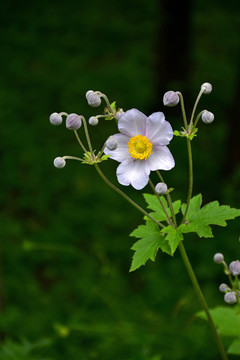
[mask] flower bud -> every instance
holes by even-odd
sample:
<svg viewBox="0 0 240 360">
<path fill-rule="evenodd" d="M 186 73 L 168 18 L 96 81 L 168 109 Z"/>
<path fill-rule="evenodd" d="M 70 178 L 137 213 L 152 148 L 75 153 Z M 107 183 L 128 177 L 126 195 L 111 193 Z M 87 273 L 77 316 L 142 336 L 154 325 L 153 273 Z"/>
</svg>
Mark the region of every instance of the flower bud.
<svg viewBox="0 0 240 360">
<path fill-rule="evenodd" d="M 173 91 L 169 91 L 165 93 L 163 97 L 163 104 L 166 106 L 172 107 L 177 105 L 179 102 L 179 97 L 177 93 Z"/>
<path fill-rule="evenodd" d="M 49 118 L 50 123 L 56 126 L 60 125 L 62 122 L 62 116 L 55 112 L 51 114 Z"/>
<path fill-rule="evenodd" d="M 119 109 L 119 110 L 116 114 L 116 119 L 119 120 L 120 119 L 123 114 L 124 116 L 124 112 L 123 109 Z"/>
<path fill-rule="evenodd" d="M 216 253 L 213 258 L 213 261 L 218 264 L 222 263 L 224 261 L 224 257 L 222 253 Z"/>
<path fill-rule="evenodd" d="M 70 129 L 71 130 L 76 130 L 80 128 L 82 123 L 80 116 L 74 113 L 70 114 L 69 114 L 66 119 L 66 128 Z"/>
<path fill-rule="evenodd" d="M 211 123 L 211 121 L 212 123 L 214 119 L 214 115 L 213 113 L 206 110 L 206 112 L 205 110 L 201 117 L 203 122 L 207 124 Z"/>
<path fill-rule="evenodd" d="M 162 195 L 166 194 L 166 193 L 168 189 L 166 184 L 162 182 L 159 182 L 155 187 L 155 192 L 160 195 Z"/>
<path fill-rule="evenodd" d="M 89 124 L 93 126 L 96 126 L 97 125 L 99 121 L 97 117 L 92 116 L 92 117 L 89 118 Z"/>
<path fill-rule="evenodd" d="M 106 143 L 106 147 L 110 150 L 115 150 L 117 148 L 118 144 L 117 140 L 114 136 L 110 136 L 107 140 Z"/>
<path fill-rule="evenodd" d="M 224 296 L 224 301 L 229 304 L 233 304 L 236 303 L 237 300 L 235 292 L 227 292 Z"/>
<path fill-rule="evenodd" d="M 54 163 L 53 161 L 55 167 L 57 168 L 61 168 L 65 167 L 66 163 L 65 159 L 61 157 L 58 157 L 54 159 Z"/>
<path fill-rule="evenodd" d="M 223 284 L 220 284 L 219 289 L 220 291 L 225 293 L 229 288 L 228 287 L 225 283 L 221 283 Z"/>
<path fill-rule="evenodd" d="M 212 85 L 210 83 L 206 82 L 202 84 L 201 87 L 201 91 L 202 89 L 204 94 L 208 94 L 211 93 L 212 89 Z"/>
<path fill-rule="evenodd" d="M 101 103 L 101 99 L 99 95 L 95 92 L 91 90 L 89 90 L 88 92 L 87 90 L 86 97 L 87 101 L 90 106 L 94 107 L 98 107 Z"/>
<path fill-rule="evenodd" d="M 232 275 L 239 275 L 240 273 L 240 261 L 238 260 L 231 262 L 229 266 L 230 272 L 231 270 Z"/>
</svg>

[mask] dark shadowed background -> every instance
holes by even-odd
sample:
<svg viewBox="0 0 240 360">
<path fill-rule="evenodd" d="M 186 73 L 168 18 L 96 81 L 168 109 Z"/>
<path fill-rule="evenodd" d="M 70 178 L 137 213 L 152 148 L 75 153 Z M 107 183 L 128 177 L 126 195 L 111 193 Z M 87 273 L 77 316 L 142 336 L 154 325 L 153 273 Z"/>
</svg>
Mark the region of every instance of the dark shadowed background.
<svg viewBox="0 0 240 360">
<path fill-rule="evenodd" d="M 202 97 L 199 110 L 206 109 L 215 114 L 215 120 L 211 125 L 199 124 L 199 135 L 193 143 L 195 184 L 194 194 L 202 193 L 205 202 L 217 199 L 223 204 L 239 207 L 240 158 L 239 153 L 240 113 L 240 2 L 232 0 L 226 1 L 188 0 L 184 2 L 163 0 L 81 1 L 70 0 L 66 2 L 52 1 L 19 2 L 10 0 L 1 2 L 0 17 L 1 21 L 0 90 L 1 207 L 0 300 L 0 342 L 7 350 L 1 354 L 3 360 L 79 360 L 83 359 L 120 360 L 152 360 L 219 359 L 208 325 L 193 316 L 200 308 L 178 253 L 172 258 L 159 253 L 155 263 L 149 262 L 142 268 L 132 273 L 128 273 L 132 256 L 130 232 L 142 222 L 142 215 L 105 185 L 91 166 L 69 161 L 63 170 L 53 168 L 53 159 L 58 155 L 82 155 L 72 132 L 66 130 L 64 124 L 56 128 L 49 123 L 49 115 L 56 111 L 75 112 L 89 117 L 99 112 L 86 104 L 85 93 L 90 89 L 103 91 L 124 110 L 135 107 L 148 115 L 155 111 L 163 111 L 174 128 L 180 130 L 182 123 L 180 108 L 163 108 L 162 95 L 170 89 L 183 92 L 188 116 L 203 81 L 213 83 L 213 93 Z M 186 247 L 211 308 L 224 303 L 217 286 L 226 280 L 221 268 L 212 262 L 213 253 L 221 250 L 228 262 L 240 257 L 239 238 L 239 220 L 230 222 L 227 228 L 214 229 L 215 239 L 197 239 L 189 235 L 186 240 Z M 188 178 L 186 146 L 184 139 L 174 138 L 170 146 L 176 161 L 176 168 L 164 174 L 168 184 L 175 188 L 172 198 L 186 200 Z M 114 125 L 102 121 L 97 127 L 89 129 L 97 149 L 114 130 Z M 117 164 L 113 161 L 106 161 L 101 167 L 116 185 L 115 171 Z M 122 188 L 143 206 L 142 194 L 130 188 Z M 143 190 L 150 193 L 150 187 Z"/>
</svg>

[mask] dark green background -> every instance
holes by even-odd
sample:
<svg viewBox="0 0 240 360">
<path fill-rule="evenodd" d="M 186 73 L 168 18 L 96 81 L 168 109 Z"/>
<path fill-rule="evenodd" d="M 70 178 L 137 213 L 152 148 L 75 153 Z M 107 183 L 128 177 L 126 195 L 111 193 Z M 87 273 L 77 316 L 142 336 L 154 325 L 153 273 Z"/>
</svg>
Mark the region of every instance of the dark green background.
<svg viewBox="0 0 240 360">
<path fill-rule="evenodd" d="M 150 360 L 169 360 L 200 359 L 219 359 L 208 325 L 193 316 L 200 308 L 178 253 L 172 258 L 158 253 L 156 263 L 148 262 L 145 267 L 129 274 L 133 239 L 127 235 L 142 222 L 142 216 L 127 203 L 104 184 L 92 167 L 69 161 L 63 170 L 54 169 L 52 162 L 56 156 L 81 154 L 73 134 L 62 126 L 53 128 L 47 119 L 53 111 L 77 112 L 88 117 L 99 112 L 87 106 L 84 93 L 90 89 L 103 91 L 124 110 L 135 107 L 148 115 L 155 111 L 164 111 L 173 128 L 180 130 L 182 124 L 180 108 L 163 108 L 162 95 L 170 89 L 183 92 L 189 116 L 201 84 L 207 81 L 213 84 L 213 93 L 203 96 L 198 110 L 207 109 L 216 115 L 212 125 L 199 124 L 200 132 L 193 145 L 195 182 L 194 195 L 202 191 L 204 202 L 218 199 L 223 204 L 239 207 L 240 160 L 239 156 L 240 80 L 239 64 L 240 56 L 240 6 L 238 1 L 205 1 L 196 0 L 181 2 L 164 0 L 132 1 L 42 1 L 32 2 L 2 1 L 0 10 L 1 26 L 0 84 L 1 212 L 0 335 L 2 344 L 19 341 L 24 338 L 33 343 L 46 338 L 51 340 L 50 345 L 28 355 L 8 357 L 1 355 L 3 359 L 79 360 L 83 359 Z M 212 262 L 213 253 L 222 251 L 228 262 L 239 257 L 239 220 L 229 222 L 228 228 L 215 229 L 215 239 L 197 239 L 192 236 L 186 237 L 186 247 L 208 302 L 213 307 L 224 303 L 218 290 L 218 285 L 226 280 L 220 267 Z M 176 160 L 176 168 L 164 175 L 169 185 L 175 188 L 173 199 L 180 197 L 185 201 L 187 192 L 187 159 L 184 139 L 175 138 L 171 143 L 170 148 Z M 97 127 L 90 129 L 96 148 L 100 148 L 108 135 L 115 131 L 113 124 L 102 122 Z M 109 160 L 101 166 L 116 185 L 115 169 L 118 163 Z M 129 188 L 122 189 L 143 205 L 141 193 Z"/>
</svg>

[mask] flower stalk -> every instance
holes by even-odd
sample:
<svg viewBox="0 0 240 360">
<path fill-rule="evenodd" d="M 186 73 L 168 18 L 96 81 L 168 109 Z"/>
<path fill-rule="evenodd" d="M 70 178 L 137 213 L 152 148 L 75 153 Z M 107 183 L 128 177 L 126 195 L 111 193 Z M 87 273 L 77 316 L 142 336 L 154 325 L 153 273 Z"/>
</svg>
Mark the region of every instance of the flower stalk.
<svg viewBox="0 0 240 360">
<path fill-rule="evenodd" d="M 211 329 L 221 355 L 222 360 L 228 360 L 228 358 L 223 345 L 220 337 L 218 333 L 215 325 L 212 318 L 205 299 L 198 282 L 192 267 L 188 257 L 184 246 L 182 240 L 179 245 L 179 248 L 181 256 L 190 278 L 195 291 L 203 308 L 205 312 Z"/>
</svg>

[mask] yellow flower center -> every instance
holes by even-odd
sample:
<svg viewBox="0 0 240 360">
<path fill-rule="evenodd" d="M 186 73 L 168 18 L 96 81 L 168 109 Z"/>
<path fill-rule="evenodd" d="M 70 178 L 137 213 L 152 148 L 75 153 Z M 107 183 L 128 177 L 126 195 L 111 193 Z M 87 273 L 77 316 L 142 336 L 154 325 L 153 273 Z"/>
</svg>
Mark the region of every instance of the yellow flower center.
<svg viewBox="0 0 240 360">
<path fill-rule="evenodd" d="M 150 156 L 152 149 L 152 144 L 145 136 L 141 135 L 134 135 L 136 136 L 130 138 L 128 145 L 128 150 L 131 156 L 135 159 L 139 159 L 141 160 L 145 159 L 145 160 Z"/>
</svg>

